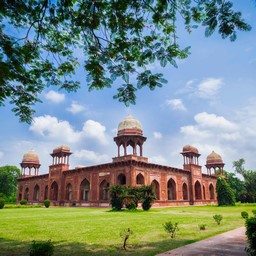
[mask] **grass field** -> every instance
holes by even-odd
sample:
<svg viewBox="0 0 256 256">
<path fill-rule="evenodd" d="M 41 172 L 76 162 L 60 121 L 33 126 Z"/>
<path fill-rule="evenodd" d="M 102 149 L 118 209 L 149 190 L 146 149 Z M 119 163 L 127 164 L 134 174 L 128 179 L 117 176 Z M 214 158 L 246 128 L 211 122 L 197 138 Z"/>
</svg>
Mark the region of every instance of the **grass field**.
<svg viewBox="0 0 256 256">
<path fill-rule="evenodd" d="M 256 204 L 252 205 L 240 205 L 233 207 L 203 206 L 178 207 L 159 209 L 152 209 L 147 212 L 141 210 L 133 211 L 129 211 L 113 212 L 109 209 L 81 208 L 62 208 L 56 207 L 48 208 L 13 208 L 0 210 L 0 255 L 5 256 L 28 255 L 28 248 L 33 240 L 40 241 L 45 241 L 51 239 L 55 247 L 54 255 L 62 256 L 101 255 L 153 255 L 163 252 L 230 230 L 240 227 L 244 225 L 244 219 L 241 218 L 241 211 L 246 211 L 252 216 L 252 210 L 256 208 Z M 163 229 L 163 224 L 169 220 L 179 223 L 179 229 L 176 238 L 172 239 Z M 122 241 L 119 234 L 125 228 L 129 228 L 133 230 L 134 234 L 128 241 L 128 251 L 122 250 Z M 223 219 L 219 227 L 215 222 L 213 218 L 213 214 L 223 214 Z M 198 224 L 206 224 L 206 230 L 199 230 Z"/>
</svg>

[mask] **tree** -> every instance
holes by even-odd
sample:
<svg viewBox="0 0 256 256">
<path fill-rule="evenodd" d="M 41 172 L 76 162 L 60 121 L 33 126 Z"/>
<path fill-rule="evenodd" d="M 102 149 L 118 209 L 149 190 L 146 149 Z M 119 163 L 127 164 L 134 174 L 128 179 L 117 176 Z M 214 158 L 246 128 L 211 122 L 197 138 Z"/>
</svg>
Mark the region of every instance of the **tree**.
<svg viewBox="0 0 256 256">
<path fill-rule="evenodd" d="M 236 200 L 237 201 L 243 201 L 242 195 L 246 192 L 245 187 L 244 181 L 235 176 L 235 173 L 231 173 L 231 172 L 224 171 L 224 176 L 228 179 L 226 180 L 229 185 L 234 192 Z"/>
<path fill-rule="evenodd" d="M 217 180 L 216 186 L 217 198 L 218 204 L 219 206 L 228 205 L 235 205 L 235 196 L 233 191 L 229 185 L 226 181 L 224 177 L 220 176 L 219 176 Z"/>
<path fill-rule="evenodd" d="M 117 94 L 113 97 L 126 104 L 135 104 L 136 98 L 135 91 L 146 86 L 153 90 L 167 82 L 161 73 L 154 73 L 146 67 L 150 64 L 158 60 L 163 68 L 168 63 L 177 68 L 177 59 L 187 58 L 189 54 L 189 47 L 182 48 L 179 44 L 178 37 L 177 21 L 183 20 L 185 28 L 189 34 L 200 25 L 205 27 L 205 35 L 210 36 L 216 29 L 222 38 L 229 38 L 233 42 L 236 38 L 238 30 L 247 31 L 251 28 L 243 19 L 241 13 L 233 10 L 232 1 L 225 0 L 144 0 L 140 1 L 106 0 L 97 1 L 93 0 L 28 0 L 18 1 L 0 0 L 0 106 L 8 99 L 14 106 L 12 110 L 22 121 L 30 123 L 34 112 L 31 106 L 40 101 L 39 96 L 46 86 L 52 86 L 69 91 L 76 91 L 80 85 L 74 78 L 75 71 L 80 64 L 73 53 L 79 48 L 84 59 L 84 67 L 87 72 L 87 82 L 89 90 L 111 87 L 117 78 L 118 84 Z"/>
<path fill-rule="evenodd" d="M 244 168 L 245 160 L 242 158 L 237 161 L 234 161 L 233 164 L 234 169 L 235 167 L 235 172 L 242 175 L 244 179 L 245 192 L 247 193 L 241 193 L 242 200 L 240 201 L 249 202 L 255 202 L 256 200 L 256 185 L 255 187 L 256 181 L 256 171 L 254 170 L 247 170 Z"/>
<path fill-rule="evenodd" d="M 11 166 L 8 165 L 0 167 L 0 193 L 2 193 L 7 197 L 15 196 L 16 198 L 17 190 L 17 186 L 18 184 L 17 179 L 20 175 L 20 170 L 15 166 Z"/>
</svg>

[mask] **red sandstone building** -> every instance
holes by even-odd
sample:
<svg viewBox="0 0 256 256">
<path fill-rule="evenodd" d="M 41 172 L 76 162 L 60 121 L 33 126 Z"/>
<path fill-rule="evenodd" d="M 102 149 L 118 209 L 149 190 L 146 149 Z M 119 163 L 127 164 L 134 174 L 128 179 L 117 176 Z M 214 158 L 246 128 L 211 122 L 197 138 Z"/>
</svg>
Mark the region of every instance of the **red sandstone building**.
<svg viewBox="0 0 256 256">
<path fill-rule="evenodd" d="M 202 173 L 202 168 L 199 164 L 199 153 L 197 148 L 189 145 L 184 146 L 181 153 L 184 159 L 183 169 L 148 162 L 148 158 L 143 156 L 143 145 L 147 138 L 143 136 L 142 126 L 137 120 L 129 116 L 119 123 L 117 136 L 114 139 L 118 149 L 118 155 L 109 163 L 85 167 L 78 167 L 70 170 L 69 161 L 71 153 L 69 146 L 62 146 L 55 148 L 51 154 L 53 160 L 50 166 L 48 174 L 39 175 L 40 162 L 38 156 L 34 151 L 30 151 L 24 155 L 21 164 L 22 174 L 18 181 L 18 202 L 22 199 L 27 199 L 29 203 L 33 204 L 42 203 L 46 199 L 50 199 L 52 205 L 75 206 L 109 206 L 109 195 L 108 190 L 109 186 L 114 185 L 139 186 L 151 184 L 154 188 L 157 200 L 154 202 L 154 206 L 192 205 L 205 204 L 216 204 L 216 169 L 222 172 L 224 164 L 220 155 L 213 152 L 208 156 L 206 162 L 207 174 Z M 132 147 L 132 154 L 128 154 L 128 147 Z"/>
</svg>

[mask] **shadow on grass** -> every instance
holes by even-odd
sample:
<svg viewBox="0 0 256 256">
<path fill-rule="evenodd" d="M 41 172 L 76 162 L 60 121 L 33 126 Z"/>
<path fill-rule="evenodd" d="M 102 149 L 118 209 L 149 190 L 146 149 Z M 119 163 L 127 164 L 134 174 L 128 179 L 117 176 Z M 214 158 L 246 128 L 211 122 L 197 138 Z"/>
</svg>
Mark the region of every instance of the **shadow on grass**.
<svg viewBox="0 0 256 256">
<path fill-rule="evenodd" d="M 184 245 L 195 242 L 191 240 L 173 239 L 165 239 L 159 242 L 153 242 L 137 244 L 128 244 L 126 252 L 123 248 L 119 240 L 116 245 L 111 245 L 91 244 L 75 242 L 61 241 L 53 241 L 54 247 L 54 256 L 81 256 L 88 255 L 97 256 L 101 256 L 114 255 L 112 256 L 129 255 L 133 256 L 137 255 L 152 256 L 166 251 L 171 250 Z M 30 241 L 21 241 L 11 240 L 0 238 L 0 256 L 22 256 L 29 255 L 29 249 L 33 239 Z"/>
</svg>

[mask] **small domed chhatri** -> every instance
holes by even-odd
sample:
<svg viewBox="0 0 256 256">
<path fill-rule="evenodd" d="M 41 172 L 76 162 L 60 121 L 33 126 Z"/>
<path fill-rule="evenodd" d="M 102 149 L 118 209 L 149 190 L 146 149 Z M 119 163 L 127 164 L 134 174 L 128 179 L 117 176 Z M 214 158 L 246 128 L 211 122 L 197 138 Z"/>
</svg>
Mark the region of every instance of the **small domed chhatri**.
<svg viewBox="0 0 256 256">
<path fill-rule="evenodd" d="M 66 145 L 61 145 L 53 149 L 53 153 L 56 154 L 54 153 L 66 152 L 70 152 L 70 147 Z"/>
<path fill-rule="evenodd" d="M 197 148 L 188 144 L 189 145 L 185 145 L 183 148 L 183 153 L 192 152 L 198 154 L 199 152 Z"/>
<path fill-rule="evenodd" d="M 123 135 L 133 135 L 131 134 L 139 135 L 137 134 L 142 135 L 143 133 L 142 128 L 142 124 L 141 126 L 140 122 L 130 115 L 128 115 L 125 119 L 120 122 L 118 126 L 118 136 Z"/>
<path fill-rule="evenodd" d="M 212 153 L 207 156 L 206 163 L 207 165 L 212 164 L 223 164 L 223 161 L 221 156 L 213 151 L 212 152 Z"/>
<path fill-rule="evenodd" d="M 33 150 L 32 150 L 28 151 L 28 152 L 24 154 L 22 161 L 22 163 L 29 163 L 38 164 L 40 163 L 39 158 L 35 151 Z"/>
</svg>

